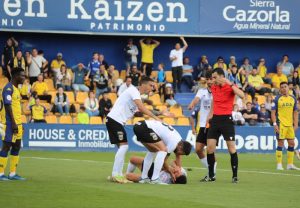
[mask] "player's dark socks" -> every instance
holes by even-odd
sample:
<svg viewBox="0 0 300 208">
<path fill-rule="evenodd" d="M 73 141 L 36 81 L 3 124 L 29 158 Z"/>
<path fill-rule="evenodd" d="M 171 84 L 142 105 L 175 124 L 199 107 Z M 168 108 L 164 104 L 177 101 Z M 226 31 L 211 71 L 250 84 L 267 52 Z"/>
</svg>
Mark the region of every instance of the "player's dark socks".
<svg viewBox="0 0 300 208">
<path fill-rule="evenodd" d="M 235 153 L 231 154 L 231 164 L 233 175 L 232 177 L 235 178 L 233 177 L 237 177 L 238 167 L 238 156 L 236 151 Z"/>
<path fill-rule="evenodd" d="M 216 175 L 214 175 L 214 170 L 215 158 L 214 153 L 210 154 L 207 154 L 207 158 L 209 173 L 209 177 L 212 178 Z"/>
</svg>

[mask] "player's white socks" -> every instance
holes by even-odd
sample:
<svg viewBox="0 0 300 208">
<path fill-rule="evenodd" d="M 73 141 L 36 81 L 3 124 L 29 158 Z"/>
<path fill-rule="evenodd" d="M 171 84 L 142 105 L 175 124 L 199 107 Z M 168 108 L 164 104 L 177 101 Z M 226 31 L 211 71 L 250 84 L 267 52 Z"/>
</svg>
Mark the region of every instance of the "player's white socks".
<svg viewBox="0 0 300 208">
<path fill-rule="evenodd" d="M 144 159 L 143 165 L 143 169 L 142 173 L 141 178 L 144 179 L 148 178 L 148 173 L 153 161 L 154 157 L 156 153 L 151 152 L 147 152 L 147 153 Z"/>
<path fill-rule="evenodd" d="M 130 162 L 129 161 L 126 173 L 128 174 L 129 173 L 133 173 L 135 171 L 136 167 L 135 165 Z"/>
<path fill-rule="evenodd" d="M 205 168 L 209 168 L 208 167 L 207 157 L 205 157 L 201 159 L 200 160 L 202 164 Z"/>
<path fill-rule="evenodd" d="M 161 151 L 160 150 L 157 154 L 157 155 L 154 162 L 154 169 L 152 177 L 152 180 L 157 180 L 155 179 L 159 178 L 160 170 L 161 172 L 164 162 L 165 158 L 167 154 L 167 152 Z"/>
<path fill-rule="evenodd" d="M 123 176 L 123 172 L 122 174 L 124 162 L 126 153 L 128 149 L 128 145 L 121 145 L 118 150 L 115 156 L 115 159 L 113 167 L 112 175 L 113 177 L 118 176 Z"/>
<path fill-rule="evenodd" d="M 217 162 L 215 162 L 214 167 L 214 174 L 216 175 Z"/>
</svg>

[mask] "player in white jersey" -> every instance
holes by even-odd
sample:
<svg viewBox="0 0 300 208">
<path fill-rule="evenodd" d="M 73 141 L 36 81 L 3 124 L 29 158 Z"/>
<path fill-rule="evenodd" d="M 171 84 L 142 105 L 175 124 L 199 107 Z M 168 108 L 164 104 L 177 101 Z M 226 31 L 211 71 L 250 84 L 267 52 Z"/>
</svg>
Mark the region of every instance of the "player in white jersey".
<svg viewBox="0 0 300 208">
<path fill-rule="evenodd" d="M 143 77 L 140 81 L 138 89 L 133 86 L 124 91 L 116 101 L 111 111 L 107 116 L 107 120 L 106 125 L 108 131 L 111 144 L 117 144 L 118 150 L 115 156 L 111 179 L 116 182 L 123 183 L 125 179 L 123 175 L 123 169 L 125 157 L 126 153 L 128 149 L 128 145 L 126 132 L 124 126 L 129 119 L 133 118 L 135 112 L 138 110 L 146 115 L 155 119 L 156 120 L 161 120 L 157 117 L 143 105 L 141 98 L 141 94 L 147 94 L 153 90 L 154 84 L 152 79 L 147 77 Z"/>
<path fill-rule="evenodd" d="M 172 172 L 169 168 L 167 161 L 168 157 L 167 154 L 174 152 L 176 156 L 176 164 L 181 167 L 180 155 L 189 155 L 191 150 L 191 145 L 188 141 L 183 141 L 179 133 L 171 126 L 167 124 L 163 123 L 159 121 L 149 120 L 139 122 L 134 125 L 133 130 L 136 136 L 137 136 L 137 140 L 141 142 L 149 151 L 146 155 L 144 161 L 142 174 L 141 178 L 140 183 L 147 183 L 160 184 L 162 183 L 159 178 L 159 174 L 164 165 L 165 170 L 170 173 L 175 181 L 175 177 Z M 150 167 L 154 159 L 154 169 L 153 174 L 150 181 L 148 174 Z"/>
<path fill-rule="evenodd" d="M 186 184 L 187 182 L 187 174 L 185 169 L 181 167 L 178 166 L 175 161 L 169 165 L 169 169 L 175 177 L 176 179 L 174 182 L 170 173 L 163 169 L 160 171 L 159 176 L 160 181 L 166 184 Z M 140 173 L 134 173 L 135 169 L 137 168 L 142 171 L 143 169 L 144 157 L 132 156 L 129 161 L 127 170 L 126 174 L 126 178 L 131 181 L 135 182 L 139 182 L 141 175 Z M 154 163 L 152 163 L 152 164 L 149 171 L 148 172 L 148 177 L 151 178 L 153 174 L 154 168 Z"/>
<path fill-rule="evenodd" d="M 207 88 L 200 88 L 197 93 L 195 97 L 188 107 L 189 110 L 193 110 L 195 107 L 199 102 L 200 100 L 200 105 L 198 110 L 194 110 L 190 118 L 190 122 L 192 127 L 193 134 L 196 134 L 198 129 L 198 132 L 196 142 L 196 153 L 198 156 L 202 164 L 205 168 L 208 168 L 207 158 L 204 149 L 207 144 L 207 134 L 209 126 L 207 123 L 207 118 L 209 114 L 211 108 L 212 100 L 212 95 L 210 90 L 213 83 L 212 84 L 211 72 L 207 72 L 205 77 L 206 77 Z M 205 178 L 200 181 L 205 181 L 209 178 L 206 175 Z M 197 121 L 197 125 L 193 124 L 195 119 Z M 195 126 L 197 127 L 199 128 L 195 128 Z"/>
</svg>

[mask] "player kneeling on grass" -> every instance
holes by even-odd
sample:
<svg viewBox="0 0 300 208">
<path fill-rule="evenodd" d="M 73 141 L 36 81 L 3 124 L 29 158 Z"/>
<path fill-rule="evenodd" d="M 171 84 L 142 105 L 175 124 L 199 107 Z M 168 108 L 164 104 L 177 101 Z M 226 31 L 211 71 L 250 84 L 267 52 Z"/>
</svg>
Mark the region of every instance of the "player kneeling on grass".
<svg viewBox="0 0 300 208">
<path fill-rule="evenodd" d="M 187 182 L 187 175 L 186 170 L 176 164 L 175 160 L 171 165 L 170 164 L 168 169 L 169 169 L 175 177 L 175 181 L 173 180 L 172 175 L 163 168 L 160 172 L 159 175 L 159 180 L 164 183 L 167 184 L 186 184 Z M 130 161 L 128 165 L 126 176 L 127 180 L 135 182 L 139 182 L 139 181 L 141 177 L 141 173 L 134 173 L 136 167 L 140 170 L 142 171 L 143 169 L 144 158 L 142 157 L 134 156 L 130 158 Z M 154 168 L 154 163 L 152 163 L 149 171 L 148 172 L 148 177 L 151 178 L 153 174 Z"/>
<path fill-rule="evenodd" d="M 169 173 L 170 173 L 174 181 L 176 180 L 175 176 L 172 171 L 171 171 L 167 162 L 168 157 L 167 155 L 174 152 L 176 156 L 176 163 L 181 168 L 181 159 L 180 155 L 189 155 L 191 151 L 191 144 L 186 141 L 182 141 L 180 134 L 171 126 L 161 122 L 153 120 L 145 120 L 147 121 L 142 121 L 135 124 L 133 129 L 138 141 L 140 141 L 148 150 L 144 160 L 142 174 L 139 183 L 165 184 L 160 180 L 159 175 L 162 168 Z M 155 156 L 153 174 L 150 181 L 148 174 L 154 158 Z"/>
</svg>

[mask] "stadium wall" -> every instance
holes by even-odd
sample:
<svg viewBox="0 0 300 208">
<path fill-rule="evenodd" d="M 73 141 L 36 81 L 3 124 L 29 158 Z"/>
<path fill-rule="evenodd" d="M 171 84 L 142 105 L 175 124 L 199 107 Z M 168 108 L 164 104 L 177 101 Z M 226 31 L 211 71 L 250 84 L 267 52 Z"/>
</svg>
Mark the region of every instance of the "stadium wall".
<svg viewBox="0 0 300 208">
<path fill-rule="evenodd" d="M 104 36 L 55 34 L 35 33 L 15 33 L 1 32 L 0 43 L 4 44 L 8 37 L 13 36 L 19 41 L 21 50 L 25 51 L 30 50 L 34 47 L 43 50 L 48 61 L 53 60 L 58 52 L 62 52 L 64 56 L 63 58 L 67 63 L 69 67 L 80 62 L 87 64 L 91 58 L 93 52 L 96 51 L 104 54 L 106 59 L 109 64 L 114 64 L 120 70 L 124 69 L 124 61 L 123 48 L 126 44 L 128 37 L 122 36 Z M 218 56 L 223 56 L 228 63 L 230 55 L 235 55 L 237 59 L 237 63 L 241 64 L 243 57 L 250 57 L 251 64 L 256 65 L 260 56 L 266 59 L 269 72 L 275 72 L 277 62 L 281 59 L 282 55 L 287 54 L 290 56 L 290 60 L 296 68 L 300 61 L 300 52 L 299 50 L 300 40 L 268 39 L 240 39 L 218 38 L 187 38 L 189 47 L 184 56 L 190 57 L 192 65 L 197 65 L 201 55 L 207 55 L 209 59 L 210 64 L 214 63 Z M 157 64 L 162 62 L 166 64 L 166 69 L 170 70 L 169 52 L 180 39 L 172 37 L 164 37 L 162 38 L 154 38 L 159 40 L 161 44 L 155 51 L 154 59 L 156 68 Z M 138 44 L 139 37 L 134 37 L 135 44 Z"/>
<path fill-rule="evenodd" d="M 101 152 L 114 151 L 116 147 L 110 144 L 107 130 L 105 125 L 67 125 L 59 124 L 61 125 L 53 124 L 24 124 L 23 148 L 32 150 L 36 149 L 62 151 L 97 151 Z M 238 152 L 251 153 L 274 153 L 276 149 L 276 139 L 274 133 L 274 129 L 271 127 L 236 127 L 236 141 Z M 126 126 L 125 129 L 126 129 L 129 146 L 130 151 L 145 151 L 145 148 L 137 141 L 135 135 L 134 137 L 132 126 Z M 188 141 L 194 145 L 195 143 L 195 139 L 189 126 L 175 126 L 175 128 L 181 135 L 183 139 Z M 221 137 L 218 148 L 218 152 L 227 152 L 226 143 Z M 296 137 L 300 139 L 300 129 L 296 133 Z M 296 148 L 298 144 L 298 140 L 296 138 Z"/>
</svg>

